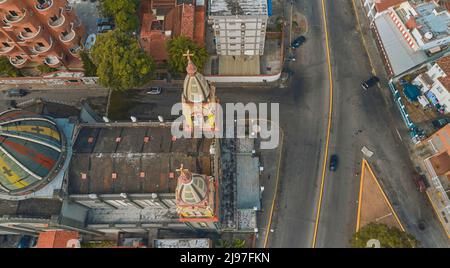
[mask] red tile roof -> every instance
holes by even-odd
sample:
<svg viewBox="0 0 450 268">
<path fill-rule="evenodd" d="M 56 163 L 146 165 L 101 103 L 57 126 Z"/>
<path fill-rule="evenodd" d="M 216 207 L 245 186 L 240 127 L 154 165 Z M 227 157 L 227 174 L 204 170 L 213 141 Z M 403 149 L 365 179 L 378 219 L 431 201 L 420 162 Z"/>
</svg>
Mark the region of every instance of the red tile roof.
<svg viewBox="0 0 450 268">
<path fill-rule="evenodd" d="M 439 65 L 439 66 L 446 74 L 450 76 L 450 55 L 444 57 L 442 57 L 435 62 Z"/>
<path fill-rule="evenodd" d="M 166 49 L 166 43 L 171 38 L 181 36 L 185 36 L 193 40 L 199 45 L 204 46 L 205 40 L 205 29 L 206 25 L 205 16 L 205 6 L 200 6 L 196 7 L 191 4 L 185 4 L 175 5 L 175 0 L 155 0 L 151 1 L 142 1 L 140 10 L 141 26 L 140 39 L 140 43 L 144 50 L 157 61 L 164 61 L 168 59 L 168 55 Z M 165 16 L 161 29 L 152 29 L 152 23 L 154 24 L 156 18 L 155 14 L 152 14 L 152 7 L 154 8 L 167 9 L 171 9 Z M 165 33 L 169 31 L 171 36 L 167 36 Z"/>
<path fill-rule="evenodd" d="M 72 239 L 78 239 L 79 237 L 78 232 L 72 231 L 48 231 L 40 233 L 37 244 L 36 248 L 67 248 L 67 242 Z"/>
<path fill-rule="evenodd" d="M 438 79 L 446 89 L 450 91 L 450 55 L 448 55 L 437 60 L 436 62 L 442 70 L 448 76 L 439 78 Z"/>
<path fill-rule="evenodd" d="M 377 12 L 380 12 L 385 10 L 393 6 L 399 5 L 401 3 L 407 1 L 405 0 L 375 0 L 375 5 Z"/>
<path fill-rule="evenodd" d="M 152 3 L 151 4 L 152 8 L 165 7 L 174 7 L 176 4 L 176 0 L 145 0 Z"/>
<path fill-rule="evenodd" d="M 182 4 L 181 9 L 182 9 L 181 20 L 181 35 L 189 38 L 192 39 L 194 38 L 194 21 L 195 7 L 192 5 L 188 5 Z"/>
<path fill-rule="evenodd" d="M 197 6 L 195 9 L 195 24 L 194 37 L 194 41 L 200 46 L 205 46 L 205 32 L 206 24 L 205 7 L 203 6 Z"/>
</svg>

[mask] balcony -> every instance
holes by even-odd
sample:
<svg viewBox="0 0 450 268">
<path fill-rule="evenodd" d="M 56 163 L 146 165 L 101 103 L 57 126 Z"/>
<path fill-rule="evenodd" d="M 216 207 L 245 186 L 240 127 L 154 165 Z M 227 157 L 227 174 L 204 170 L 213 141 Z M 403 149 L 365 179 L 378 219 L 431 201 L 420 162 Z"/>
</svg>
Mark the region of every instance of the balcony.
<svg viewBox="0 0 450 268">
<path fill-rule="evenodd" d="M 8 46 L 10 47 L 4 46 L 3 45 L 0 49 L 0 54 L 7 54 L 13 50 L 14 50 L 15 46 L 13 45 Z"/>
<path fill-rule="evenodd" d="M 25 9 L 24 8 L 21 14 L 13 15 L 9 13 L 5 14 L 4 18 L 4 22 L 8 24 L 13 24 L 22 21 L 25 17 L 27 13 L 27 10 Z"/>
<path fill-rule="evenodd" d="M 75 38 L 76 34 L 73 28 L 75 24 L 71 23 L 71 28 L 70 33 L 63 35 L 65 34 L 61 33 L 60 38 L 61 41 L 65 43 L 70 42 Z"/>
<path fill-rule="evenodd" d="M 78 45 L 76 46 L 75 46 L 69 49 L 70 52 L 73 56 L 78 57 L 80 52 L 82 48 L 82 47 Z"/>
<path fill-rule="evenodd" d="M 51 67 L 57 67 L 59 66 L 61 62 L 59 58 L 55 56 L 49 56 L 45 58 L 44 62 Z"/>
<path fill-rule="evenodd" d="M 38 0 L 36 5 L 36 9 L 39 11 L 45 11 L 49 9 L 53 6 L 53 0 Z"/>
<path fill-rule="evenodd" d="M 38 30 L 35 32 L 31 32 L 23 31 L 19 33 L 19 39 L 24 40 L 29 40 L 34 38 L 39 35 L 39 34 L 41 31 L 41 26 L 39 26 Z"/>
<path fill-rule="evenodd" d="M 53 45 L 53 41 L 51 37 L 50 36 L 50 41 L 48 46 L 39 46 L 38 44 L 34 45 L 31 49 L 34 54 L 40 54 L 48 52 L 52 47 Z"/>
<path fill-rule="evenodd" d="M 48 23 L 48 24 L 50 27 L 55 28 L 59 27 L 63 25 L 65 21 L 66 20 L 64 15 L 63 14 L 63 8 L 61 8 L 60 14 L 57 20 L 53 20 L 51 18 Z"/>
<path fill-rule="evenodd" d="M 11 64 L 17 68 L 23 67 L 24 65 L 27 61 L 25 58 L 10 57 L 9 59 Z"/>
</svg>

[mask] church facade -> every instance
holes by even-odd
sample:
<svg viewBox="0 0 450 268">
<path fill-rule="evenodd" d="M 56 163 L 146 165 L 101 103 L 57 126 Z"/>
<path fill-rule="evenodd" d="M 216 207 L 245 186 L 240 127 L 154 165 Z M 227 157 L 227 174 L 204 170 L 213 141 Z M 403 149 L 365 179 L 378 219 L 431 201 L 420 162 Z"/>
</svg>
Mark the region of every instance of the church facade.
<svg viewBox="0 0 450 268">
<path fill-rule="evenodd" d="M 232 223 L 241 215 L 247 215 L 246 222 L 252 222 L 244 228 L 251 231 L 256 227 L 256 215 L 252 203 L 239 213 L 233 213 L 236 209 L 233 178 L 236 174 L 233 170 L 236 166 L 233 154 L 226 156 L 232 160 L 221 160 L 223 143 L 215 138 L 177 138 L 171 134 L 172 122 L 159 123 L 151 122 L 101 122 L 84 110 L 73 116 L 62 117 L 34 112 L 35 108 L 6 111 L 0 115 L 0 216 L 0 233 L 16 233 L 35 234 L 47 230 L 71 230 L 94 235 L 122 232 L 142 233 L 154 229 L 192 230 L 200 232 L 216 232 L 239 229 L 242 225 Z M 214 124 L 217 101 L 214 87 L 209 84 L 198 71 L 188 56 L 187 74 L 182 96 L 183 112 L 188 126 L 184 131 L 214 131 L 219 128 Z M 221 182 L 225 168 L 230 182 Z M 252 171 L 257 181 L 259 176 L 257 164 Z M 247 152 L 241 156 L 257 159 Z M 235 150 L 228 148 L 228 152 Z"/>
</svg>

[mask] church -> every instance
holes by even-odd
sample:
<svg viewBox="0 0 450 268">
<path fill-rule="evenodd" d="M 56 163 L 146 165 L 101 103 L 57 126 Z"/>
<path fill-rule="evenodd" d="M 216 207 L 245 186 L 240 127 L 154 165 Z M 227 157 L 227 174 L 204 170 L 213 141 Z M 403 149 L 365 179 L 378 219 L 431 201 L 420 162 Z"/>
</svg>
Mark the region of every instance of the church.
<svg viewBox="0 0 450 268">
<path fill-rule="evenodd" d="M 0 112 L 0 234 L 24 234 L 35 235 L 46 230 L 68 230 L 91 235 L 102 235 L 121 232 L 144 233 L 154 229 L 189 230 L 201 233 L 206 232 L 218 233 L 226 231 L 254 232 L 256 227 L 256 214 L 261 206 L 261 192 L 259 184 L 260 160 L 254 153 L 255 140 L 248 138 L 237 139 L 197 138 L 177 138 L 171 134 L 172 122 L 103 122 L 85 102 L 78 107 L 65 107 L 61 104 L 38 101 L 19 108 Z M 219 130 L 215 120 L 218 99 L 215 94 L 215 87 L 207 82 L 191 60 L 188 52 L 187 72 L 181 97 L 186 131 L 200 129 L 204 132 Z"/>
</svg>

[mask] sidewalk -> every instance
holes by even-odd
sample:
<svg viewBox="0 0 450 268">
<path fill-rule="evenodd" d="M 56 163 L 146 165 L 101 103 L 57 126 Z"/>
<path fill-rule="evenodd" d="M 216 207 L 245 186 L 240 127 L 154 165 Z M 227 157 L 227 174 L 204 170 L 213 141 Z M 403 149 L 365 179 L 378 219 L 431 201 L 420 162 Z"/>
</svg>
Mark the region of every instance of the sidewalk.
<svg viewBox="0 0 450 268">
<path fill-rule="evenodd" d="M 366 11 L 363 5 L 363 0 L 351 0 L 353 4 L 356 19 L 358 24 L 357 29 L 360 33 L 363 45 L 368 57 L 368 59 L 372 69 L 372 73 L 380 78 L 380 82 L 379 85 L 384 99 L 388 106 L 392 106 L 391 94 L 388 88 L 388 84 L 389 80 L 382 57 L 378 48 L 375 37 L 372 30 L 370 26 L 370 21 L 366 15 Z"/>
</svg>

